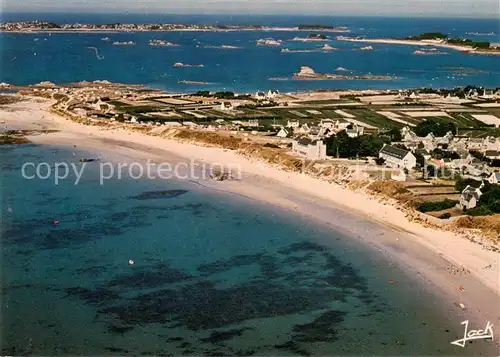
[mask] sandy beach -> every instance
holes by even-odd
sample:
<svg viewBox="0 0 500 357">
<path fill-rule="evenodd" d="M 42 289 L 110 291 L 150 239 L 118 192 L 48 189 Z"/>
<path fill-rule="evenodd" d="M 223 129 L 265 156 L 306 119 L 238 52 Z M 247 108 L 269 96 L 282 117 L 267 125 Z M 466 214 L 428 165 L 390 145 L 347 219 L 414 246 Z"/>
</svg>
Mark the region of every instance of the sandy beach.
<svg viewBox="0 0 500 357">
<path fill-rule="evenodd" d="M 0 107 L 0 120 L 4 129 L 57 129 L 56 133 L 35 135 L 28 138 L 35 144 L 60 145 L 104 153 L 110 157 L 122 155 L 135 160 L 161 160 L 172 155 L 184 159 L 192 159 L 199 163 L 218 163 L 222 165 L 240 165 L 243 173 L 241 179 L 219 182 L 210 180 L 199 183 L 209 189 L 219 191 L 223 194 L 233 194 L 299 214 L 343 232 L 378 251 L 386 257 L 389 264 L 398 264 L 404 267 L 410 276 L 427 285 L 435 292 L 445 297 L 448 312 L 477 322 L 480 326 L 489 321 L 496 322 L 500 316 L 498 302 L 500 291 L 500 254 L 490 251 L 460 235 L 426 227 L 408 220 L 405 213 L 388 202 L 381 202 L 377 199 L 364 193 L 353 191 L 297 173 L 281 171 L 265 163 L 249 160 L 230 150 L 195 145 L 148 135 L 123 129 L 112 129 L 75 123 L 48 112 L 51 102 L 33 99 Z M 458 305 L 465 304 L 465 310 Z"/>
<path fill-rule="evenodd" d="M 336 38 L 337 40 L 351 42 L 369 43 L 390 44 L 406 45 L 419 46 L 430 46 L 435 47 L 446 48 L 458 51 L 477 54 L 494 55 L 500 55 L 500 51 L 487 51 L 477 50 L 469 46 L 462 46 L 443 43 L 436 41 L 428 41 L 422 40 L 418 41 L 412 40 L 382 39 L 366 39 L 350 38 L 341 36 Z"/>
</svg>

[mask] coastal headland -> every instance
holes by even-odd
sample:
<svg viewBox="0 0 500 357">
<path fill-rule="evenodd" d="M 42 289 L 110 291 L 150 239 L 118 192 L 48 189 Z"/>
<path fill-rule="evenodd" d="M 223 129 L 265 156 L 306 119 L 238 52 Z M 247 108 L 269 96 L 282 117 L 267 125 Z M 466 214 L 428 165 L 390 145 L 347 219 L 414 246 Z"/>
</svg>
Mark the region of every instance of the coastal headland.
<svg viewBox="0 0 500 357">
<path fill-rule="evenodd" d="M 441 48 L 445 48 L 473 54 L 494 55 L 500 55 L 500 48 L 485 42 L 476 42 L 466 39 L 451 39 L 442 34 L 437 33 L 435 34 L 424 34 L 417 36 L 410 37 L 402 39 L 380 38 L 357 38 L 342 36 L 338 36 L 336 39 L 340 41 L 367 43 L 390 44 L 399 45 L 422 46 L 429 46 Z"/>
<path fill-rule="evenodd" d="M 337 33 L 348 33 L 351 31 L 346 27 L 341 26 L 317 25 L 298 25 L 294 27 L 273 27 L 258 25 L 221 25 L 215 24 L 211 25 L 189 24 L 58 24 L 50 22 L 38 21 L 28 21 L 24 22 L 9 22 L 0 24 L 0 32 L 25 33 L 50 32 L 128 32 L 136 32 L 145 31 L 150 32 L 154 31 L 158 32 L 171 31 L 217 31 L 221 32 L 236 31 L 317 31 Z"/>
<path fill-rule="evenodd" d="M 24 96 L 13 96 L 21 100 L 1 106 L 0 110 L 2 125 L 11 130 L 51 130 L 26 137 L 35 144 L 61 145 L 117 154 L 124 154 L 142 160 L 151 159 L 159 161 L 167 152 L 185 159 L 229 165 L 238 164 L 243 170 L 242 180 L 210 180 L 198 183 L 212 190 L 227 194 L 235 194 L 305 216 L 322 224 L 327 224 L 356 236 L 361 242 L 383 254 L 389 261 L 402 265 L 412 277 L 444 296 L 449 303 L 446 309 L 452 314 L 463 316 L 481 324 L 498 316 L 499 274 L 500 255 L 495 240 L 488 240 L 473 230 L 437 224 L 431 218 L 426 219 L 395 199 L 401 187 L 385 181 L 378 181 L 379 186 L 394 187 L 391 199 L 370 180 L 357 178 L 349 166 L 338 162 L 331 167 L 338 174 L 325 176 L 321 168 L 326 162 L 312 163 L 302 160 L 256 136 L 243 135 L 231 130 L 215 132 L 211 130 L 189 129 L 187 125 L 143 125 L 133 122 L 88 118 L 72 111 L 71 102 L 76 100 L 63 91 L 52 92 L 23 90 Z M 132 92 L 152 95 L 140 87 L 113 86 L 112 91 Z M 80 91 L 92 87 L 98 90 L 112 84 L 100 83 L 94 85 L 81 86 Z M 333 220 L 332 209 L 338 214 Z M 303 171 L 304 163 L 310 169 Z"/>
</svg>

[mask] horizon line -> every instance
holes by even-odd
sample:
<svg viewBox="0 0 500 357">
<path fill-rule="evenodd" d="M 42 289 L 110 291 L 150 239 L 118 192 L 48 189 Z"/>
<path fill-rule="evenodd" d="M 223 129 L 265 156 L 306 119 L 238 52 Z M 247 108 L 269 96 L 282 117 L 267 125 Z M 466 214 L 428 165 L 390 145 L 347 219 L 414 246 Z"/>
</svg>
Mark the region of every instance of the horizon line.
<svg viewBox="0 0 500 357">
<path fill-rule="evenodd" d="M 304 16 L 332 18 L 339 17 L 349 17 L 354 18 L 358 17 L 369 18 L 429 18 L 454 19 L 454 18 L 479 20 L 484 19 L 495 19 L 499 16 L 492 14 L 477 15 L 470 17 L 466 14 L 445 14 L 441 15 L 435 14 L 423 14 L 419 13 L 411 14 L 407 13 L 399 14 L 349 14 L 347 13 L 331 15 L 324 15 L 316 13 L 296 13 L 292 12 L 288 13 L 265 13 L 255 12 L 251 13 L 231 12 L 204 12 L 200 13 L 192 12 L 179 12 L 175 11 L 165 12 L 153 12 L 149 13 L 141 12 L 125 12 L 99 11 L 83 11 L 76 9 L 50 9 L 45 10 L 22 10 L 2 11 L 2 15 L 0 15 L 0 20 L 7 14 L 59 14 L 63 13 L 73 15 L 77 14 L 86 15 L 94 15 L 98 14 L 107 15 L 141 15 L 146 16 L 150 15 L 154 16 L 171 15 L 198 16 L 212 16 L 216 15 L 223 16 L 281 16 Z"/>
</svg>

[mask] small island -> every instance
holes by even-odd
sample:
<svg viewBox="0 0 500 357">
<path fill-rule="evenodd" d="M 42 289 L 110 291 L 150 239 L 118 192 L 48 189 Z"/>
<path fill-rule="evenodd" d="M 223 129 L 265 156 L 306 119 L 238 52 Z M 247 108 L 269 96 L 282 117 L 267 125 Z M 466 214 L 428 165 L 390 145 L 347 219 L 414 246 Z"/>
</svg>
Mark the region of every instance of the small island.
<svg viewBox="0 0 500 357">
<path fill-rule="evenodd" d="M 173 43 L 162 40 L 153 39 L 155 40 L 149 40 L 149 45 L 155 47 L 179 47 L 179 45 L 177 44 L 173 44 Z"/>
<path fill-rule="evenodd" d="M 205 66 L 202 64 L 186 64 L 179 62 L 178 62 L 174 64 L 173 67 L 178 68 L 202 68 Z"/>
<path fill-rule="evenodd" d="M 302 66 L 299 72 L 294 74 L 294 78 L 298 80 L 391 80 L 396 79 L 396 77 L 390 76 L 368 75 L 350 75 L 328 74 L 317 73 L 310 67 L 306 66 Z"/>
</svg>

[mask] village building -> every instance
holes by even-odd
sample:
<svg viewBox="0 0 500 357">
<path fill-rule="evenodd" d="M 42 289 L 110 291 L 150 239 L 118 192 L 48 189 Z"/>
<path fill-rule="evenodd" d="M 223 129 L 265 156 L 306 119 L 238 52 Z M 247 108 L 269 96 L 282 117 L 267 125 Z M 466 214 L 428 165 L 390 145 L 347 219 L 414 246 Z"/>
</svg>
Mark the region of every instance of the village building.
<svg viewBox="0 0 500 357">
<path fill-rule="evenodd" d="M 234 108 L 232 103 L 230 102 L 223 102 L 222 104 L 221 102 L 221 105 L 220 109 L 223 110 L 233 110 Z"/>
<path fill-rule="evenodd" d="M 294 132 L 294 133 L 299 134 L 309 134 L 310 132 L 310 127 L 306 124 L 302 124 L 300 127 L 295 129 Z"/>
<path fill-rule="evenodd" d="M 364 131 L 364 127 L 359 126 L 356 124 L 352 125 L 352 128 L 350 128 L 344 129 L 348 137 L 353 138 L 363 135 Z"/>
<path fill-rule="evenodd" d="M 495 150 L 486 150 L 484 154 L 486 158 L 491 159 L 491 160 L 500 159 L 500 152 Z"/>
<path fill-rule="evenodd" d="M 278 90 L 269 90 L 267 94 L 267 98 L 270 99 L 274 99 L 278 97 L 279 97 L 280 93 Z"/>
<path fill-rule="evenodd" d="M 487 137 L 485 140 L 486 151 L 487 150 L 495 150 L 500 151 L 500 138 L 491 137 Z"/>
<path fill-rule="evenodd" d="M 484 139 L 478 138 L 468 138 L 466 145 L 466 150 L 482 151 L 486 149 L 486 144 Z"/>
<path fill-rule="evenodd" d="M 332 129 L 336 127 L 336 123 L 331 119 L 322 119 L 320 122 L 319 126 L 322 127 L 330 129 Z"/>
<path fill-rule="evenodd" d="M 379 158 L 385 159 L 385 164 L 390 167 L 397 168 L 405 168 L 409 170 L 414 168 L 416 165 L 416 159 L 414 155 L 410 151 L 396 147 L 385 144 L 379 153 Z"/>
<path fill-rule="evenodd" d="M 287 128 L 281 128 L 276 135 L 281 138 L 286 138 L 291 136 L 292 135 L 292 131 Z"/>
<path fill-rule="evenodd" d="M 309 160 L 324 160 L 327 158 L 326 153 L 326 145 L 320 140 L 312 140 L 306 137 L 302 137 L 292 142 L 292 151 L 293 153 L 304 157 Z"/>
<path fill-rule="evenodd" d="M 462 192 L 459 201 L 459 207 L 462 209 L 471 209 L 476 207 L 479 200 L 482 195 L 481 189 L 485 186 L 483 181 L 478 181 L 467 186 Z"/>
<path fill-rule="evenodd" d="M 286 127 L 291 128 L 298 128 L 300 125 L 299 121 L 292 121 L 288 120 L 287 123 Z"/>
<path fill-rule="evenodd" d="M 267 97 L 265 92 L 260 91 L 255 94 L 255 99 L 260 100 L 265 100 Z"/>
<path fill-rule="evenodd" d="M 500 182 L 500 172 L 493 172 L 489 178 L 488 177 L 488 182 L 492 184 L 499 184 Z"/>
<path fill-rule="evenodd" d="M 249 119 L 247 125 L 250 127 L 257 127 L 259 126 L 259 122 L 258 119 Z"/>
</svg>

